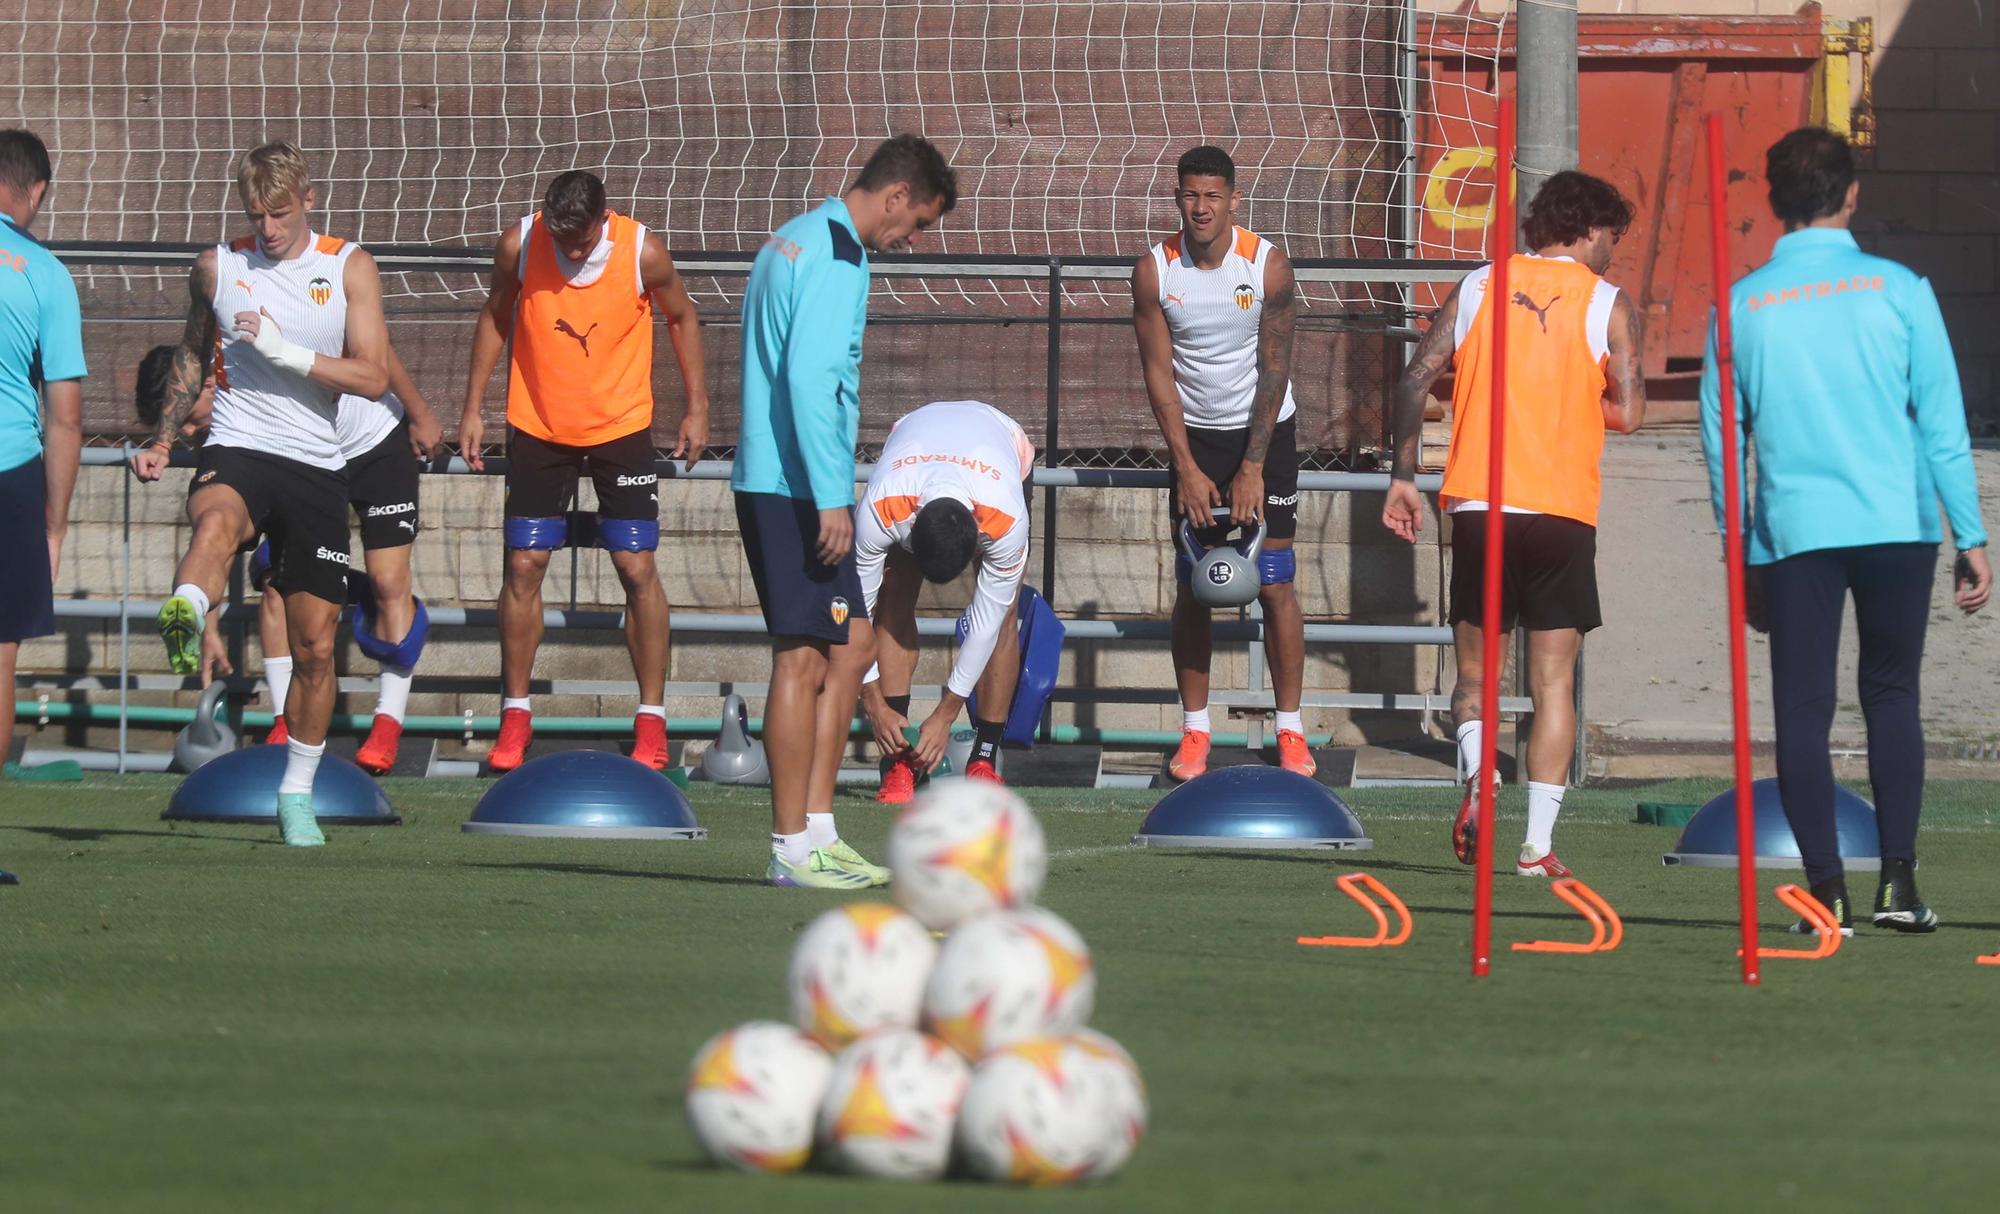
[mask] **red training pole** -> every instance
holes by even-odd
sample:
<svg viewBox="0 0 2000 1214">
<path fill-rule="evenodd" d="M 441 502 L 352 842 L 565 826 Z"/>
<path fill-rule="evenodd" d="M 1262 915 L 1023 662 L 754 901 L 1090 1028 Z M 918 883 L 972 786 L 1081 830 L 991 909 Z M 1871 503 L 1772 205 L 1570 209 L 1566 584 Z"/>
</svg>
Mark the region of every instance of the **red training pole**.
<svg viewBox="0 0 2000 1214">
<path fill-rule="evenodd" d="M 1739 447 L 1740 429 L 1734 383 L 1730 293 L 1731 285 L 1725 200 L 1726 176 L 1723 117 L 1718 111 L 1706 114 L 1713 274 L 1724 496 L 1727 599 L 1737 823 L 1739 911 L 1743 983 L 1759 984 L 1755 838 L 1745 632 L 1746 614 L 1741 472 Z"/>
<path fill-rule="evenodd" d="M 1480 786 L 1478 790 L 1473 951 L 1473 975 L 1483 977 L 1489 972 L 1493 873 L 1492 869 L 1499 691 L 1503 650 L 1501 641 L 1502 567 L 1504 552 L 1504 441 L 1509 295 L 1509 262 L 1516 244 L 1513 200 L 1515 116 L 1513 99 L 1502 97 L 1499 102 L 1495 165 L 1492 236 L 1493 258 L 1487 296 L 1491 327 L 1489 454 L 1487 479 L 1486 546 L 1483 588 Z"/>
</svg>

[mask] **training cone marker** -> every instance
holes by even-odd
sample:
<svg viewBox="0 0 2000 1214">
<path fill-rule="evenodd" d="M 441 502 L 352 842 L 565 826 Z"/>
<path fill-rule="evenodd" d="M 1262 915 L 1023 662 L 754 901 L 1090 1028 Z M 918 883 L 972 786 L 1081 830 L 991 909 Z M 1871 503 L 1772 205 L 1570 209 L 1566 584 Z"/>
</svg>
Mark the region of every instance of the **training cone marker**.
<svg viewBox="0 0 2000 1214">
<path fill-rule="evenodd" d="M 1795 884 L 1783 884 L 1772 891 L 1779 901 L 1813 926 L 1817 944 L 1810 949 L 1769 948 L 1760 946 L 1757 950 L 1757 957 L 1817 960 L 1832 956 L 1839 951 L 1843 938 L 1839 923 L 1828 909 L 1806 890 Z"/>
<path fill-rule="evenodd" d="M 1396 947 L 1406 942 L 1412 933 L 1412 921 L 1406 906 L 1387 886 L 1369 873 L 1357 872 L 1338 877 L 1336 886 L 1371 915 L 1377 927 L 1375 935 L 1367 937 L 1341 936 L 1298 937 L 1297 944 L 1315 947 Z M 1382 904 L 1386 904 L 1398 916 L 1398 924 L 1393 933 Z"/>
<path fill-rule="evenodd" d="M 1540 941 L 1515 942 L 1511 947 L 1516 952 L 1587 954 L 1612 951 L 1619 947 L 1623 937 L 1622 921 L 1606 900 L 1582 882 L 1573 878 L 1559 878 L 1551 883 L 1551 892 L 1576 910 L 1592 928 L 1592 938 L 1586 942 Z"/>
<path fill-rule="evenodd" d="M 818 1111 L 834 1067 L 828 1053 L 793 1026 L 767 1021 L 753 1021 L 721 1033 L 703 1046 L 694 1059 L 686 1083 L 684 1107 L 689 1126 L 708 1156 L 720 1165 L 745 1171 L 788 1172 L 802 1168 L 810 1157 Z"/>
</svg>

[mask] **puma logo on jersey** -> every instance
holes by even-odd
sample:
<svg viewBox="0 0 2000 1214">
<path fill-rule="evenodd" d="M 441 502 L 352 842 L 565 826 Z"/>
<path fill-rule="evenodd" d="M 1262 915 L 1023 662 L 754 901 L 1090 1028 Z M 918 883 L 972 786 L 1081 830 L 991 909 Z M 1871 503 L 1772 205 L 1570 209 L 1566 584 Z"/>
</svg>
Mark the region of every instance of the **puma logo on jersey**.
<svg viewBox="0 0 2000 1214">
<path fill-rule="evenodd" d="M 589 329 L 579 334 L 565 319 L 558 318 L 555 323 L 555 330 L 578 341 L 584 353 L 588 358 L 588 339 L 600 322 L 593 322 Z"/>
<path fill-rule="evenodd" d="M 408 531 L 413 535 L 416 533 L 416 527 L 414 521 L 407 519 L 398 519 L 396 524 L 400 527 Z"/>
<path fill-rule="evenodd" d="M 246 295 L 254 295 L 253 288 L 251 283 L 241 278 L 235 279 L 235 285 L 241 288 Z"/>
<path fill-rule="evenodd" d="M 1537 316 L 1543 333 L 1547 333 L 1547 311 L 1560 299 L 1560 295 L 1552 297 L 1549 303 L 1537 306 L 1524 292 L 1517 291 L 1513 296 L 1513 302 L 1531 311 Z"/>
<path fill-rule="evenodd" d="M 1183 298 L 1179 295 L 1170 293 L 1164 296 L 1165 303 L 1176 306 L 1185 306 Z"/>
</svg>

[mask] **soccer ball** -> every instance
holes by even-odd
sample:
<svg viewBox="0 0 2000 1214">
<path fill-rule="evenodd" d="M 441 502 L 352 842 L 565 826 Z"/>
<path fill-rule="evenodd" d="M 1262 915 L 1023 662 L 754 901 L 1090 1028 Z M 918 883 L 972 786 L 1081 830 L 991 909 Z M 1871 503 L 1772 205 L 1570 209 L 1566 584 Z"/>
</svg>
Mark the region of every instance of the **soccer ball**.
<svg viewBox="0 0 2000 1214">
<path fill-rule="evenodd" d="M 794 1023 L 830 1049 L 840 1049 L 868 1032 L 885 1028 L 913 1028 L 918 1024 L 924 988 L 939 949 L 933 937 L 918 921 L 887 903 L 853 903 L 822 914 L 809 925 L 794 947 L 787 980 Z"/>
<path fill-rule="evenodd" d="M 1003 786 L 982 780 L 946 779 L 932 782 L 894 824 L 887 842 L 887 861 L 895 876 L 894 893 L 902 906 L 933 930 L 948 931 L 975 914 L 1034 904 L 1046 876 L 1047 852 L 1042 828 L 1024 801 Z"/>
<path fill-rule="evenodd" d="M 957 1130 L 959 1153 L 969 1171 L 982 1178 L 1039 1186 L 1068 1185 L 1096 1177 L 1099 1164 L 1115 1156 L 1127 1132 L 1119 1119 L 1112 1070 L 1070 1038 L 1036 1038 L 998 1051 L 978 1066 L 966 1093 Z"/>
<path fill-rule="evenodd" d="M 1122 1127 L 1122 1133 L 1112 1134 L 1104 1152 L 1091 1166 L 1090 1179 L 1105 1179 L 1123 1168 L 1146 1131 L 1149 1114 L 1149 1100 L 1143 1078 L 1132 1058 L 1114 1039 L 1086 1027 L 1069 1037 L 1070 1043 L 1089 1057 L 1092 1065 L 1108 1073 L 1108 1093 L 1115 1125 Z"/>
<path fill-rule="evenodd" d="M 924 1013 L 928 1029 L 974 1062 L 1003 1047 L 1034 1038 L 1066 1035 L 1084 1026 L 1094 1006 L 1095 978 L 1088 946 L 1067 922 L 1043 908 L 985 914 L 964 924 L 946 940 L 925 992 Z"/>
<path fill-rule="evenodd" d="M 944 1043 L 913 1029 L 889 1029 L 867 1036 L 844 1050 L 835 1061 L 832 1078 L 818 1112 L 818 1137 L 828 1162 L 840 1170 L 887 1179 L 926 1180 L 942 1177 L 949 1160 L 955 1119 L 970 1077 L 966 1063 Z"/>
<path fill-rule="evenodd" d="M 816 1113 L 834 1068 L 827 1052 L 791 1025 L 754 1020 L 715 1036 L 700 1049 L 690 1069 L 685 1095 L 685 1111 L 692 1132 L 712 1161 L 744 1171 L 791 1172 L 803 1167 L 811 1152 Z"/>
</svg>

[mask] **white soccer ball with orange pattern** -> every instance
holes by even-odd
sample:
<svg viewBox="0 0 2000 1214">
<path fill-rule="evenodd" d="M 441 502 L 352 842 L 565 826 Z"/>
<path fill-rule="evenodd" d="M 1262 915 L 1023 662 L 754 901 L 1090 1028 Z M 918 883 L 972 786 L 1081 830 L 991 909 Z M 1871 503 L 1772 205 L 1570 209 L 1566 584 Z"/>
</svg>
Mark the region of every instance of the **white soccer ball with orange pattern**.
<svg viewBox="0 0 2000 1214">
<path fill-rule="evenodd" d="M 792 1025 L 753 1020 L 711 1038 L 695 1056 L 687 1081 L 684 1106 L 690 1128 L 709 1157 L 719 1164 L 745 1171 L 790 1172 L 804 1167 L 812 1150 L 817 1112 L 833 1071 L 833 1060 L 826 1051 Z"/>
<path fill-rule="evenodd" d="M 1089 949 L 1075 929 L 1059 916 L 1041 907 L 985 914 L 963 924 L 946 939 L 924 995 L 924 1017 L 927 1028 L 973 1062 L 998 1049 L 1035 1038 L 1064 1036 L 1085 1026 L 1094 1007 L 1095 977 Z"/>
<path fill-rule="evenodd" d="M 787 981 L 794 1023 L 828 1048 L 838 1050 L 865 1034 L 884 1028 L 914 1028 L 918 1024 L 924 990 L 939 948 L 933 936 L 917 919 L 886 903 L 852 903 L 821 914 L 803 931 L 793 950 Z"/>
<path fill-rule="evenodd" d="M 1004 786 L 981 780 L 954 778 L 933 781 L 895 823 L 888 837 L 887 861 L 895 876 L 894 893 L 899 903 L 931 929 L 947 932 L 974 914 L 1032 905 L 1040 893 L 1047 871 L 1047 846 L 1039 823 L 1025 802 Z"/>
<path fill-rule="evenodd" d="M 1102 1179 L 1115 1174 L 1125 1166 L 1146 1132 L 1149 1118 L 1149 1096 L 1141 1073 L 1128 1052 L 1115 1040 L 1096 1030 L 1084 1028 L 1073 1034 L 1067 1041 L 1088 1056 L 1091 1065 L 1106 1071 L 1114 1124 L 1122 1128 L 1122 1132 L 1111 1136 L 1104 1153 L 1091 1165 L 1090 1179 Z"/>
<path fill-rule="evenodd" d="M 1036 1186 L 1070 1185 L 1096 1177 L 1101 1163 L 1118 1157 L 1127 1130 L 1120 1121 L 1113 1075 L 1103 1062 L 1069 1038 L 1037 1038 L 995 1052 L 977 1067 L 961 1108 L 956 1138 L 960 1155 L 969 1171 L 982 1178 Z"/>
<path fill-rule="evenodd" d="M 970 1077 L 969 1067 L 951 1048 L 935 1038 L 911 1029 L 890 1029 L 863 1038 L 836 1057 L 832 1078 L 818 1113 L 818 1139 L 826 1161 L 839 1170 L 886 1179 L 928 1180 L 942 1177 L 949 1161 L 956 1117 Z"/>
</svg>

